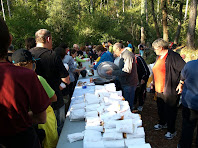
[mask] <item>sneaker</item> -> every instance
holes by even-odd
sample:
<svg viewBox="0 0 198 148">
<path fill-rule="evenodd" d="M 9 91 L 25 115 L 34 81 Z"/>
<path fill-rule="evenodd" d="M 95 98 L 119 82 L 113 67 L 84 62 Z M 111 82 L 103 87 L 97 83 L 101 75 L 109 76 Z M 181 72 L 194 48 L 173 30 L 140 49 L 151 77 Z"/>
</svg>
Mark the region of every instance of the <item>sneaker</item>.
<svg viewBox="0 0 198 148">
<path fill-rule="evenodd" d="M 136 109 L 141 112 L 143 110 L 143 106 L 140 106 Z"/>
<path fill-rule="evenodd" d="M 163 129 L 167 128 L 167 124 L 163 125 L 159 124 L 156 124 L 154 127 L 155 130 L 159 130 L 163 128 L 165 128 Z"/>
<path fill-rule="evenodd" d="M 168 132 L 165 134 L 165 138 L 168 139 L 173 139 L 173 137 L 175 137 L 177 133 L 177 132 L 172 133 Z"/>
</svg>

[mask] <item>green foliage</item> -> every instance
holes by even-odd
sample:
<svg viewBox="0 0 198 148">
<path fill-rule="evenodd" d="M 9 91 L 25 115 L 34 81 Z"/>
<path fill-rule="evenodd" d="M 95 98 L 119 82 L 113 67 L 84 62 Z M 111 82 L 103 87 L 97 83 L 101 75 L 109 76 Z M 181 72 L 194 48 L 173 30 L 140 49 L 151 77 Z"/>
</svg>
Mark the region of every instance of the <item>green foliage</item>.
<svg viewBox="0 0 198 148">
<path fill-rule="evenodd" d="M 19 0 L 18 3 L 14 3 L 13 6 L 14 8 L 12 12 L 12 16 L 11 18 L 7 17 L 6 20 L 6 22 L 13 37 L 13 39 L 12 43 L 15 47 L 15 49 L 24 48 L 25 46 L 25 39 L 29 37 L 34 37 L 35 32 L 39 29 L 41 28 L 45 28 L 46 26 L 44 20 L 43 20 L 46 16 L 40 10 L 42 5 L 39 7 L 31 1 L 24 5 L 22 2 L 21 4 Z"/>
<path fill-rule="evenodd" d="M 75 43 L 82 45 L 86 43 L 95 44 L 100 44 L 109 40 L 116 42 L 121 40 L 125 43 L 127 40 L 131 40 L 133 45 L 137 46 L 140 42 L 141 18 L 145 22 L 144 24 L 146 39 L 146 43 L 152 43 L 157 38 L 151 10 L 151 5 L 150 1 L 147 1 L 148 23 L 146 23 L 145 16 L 141 17 L 141 0 L 131 0 L 132 4 L 130 7 L 130 1 L 125 0 L 125 7 L 123 13 L 123 1 L 117 0 L 108 1 L 108 6 L 106 0 L 96 0 L 92 0 L 93 6 L 90 0 L 40 0 L 42 1 L 34 0 L 13 0 L 11 4 L 11 11 L 12 17 L 9 19 L 6 0 L 3 0 L 6 17 L 6 21 L 13 36 L 13 44 L 17 49 L 24 47 L 24 40 L 28 37 L 32 37 L 37 30 L 43 28 L 49 29 L 52 34 L 54 47 L 58 46 L 61 42 L 65 42 L 71 47 Z M 170 3 L 168 6 L 168 18 L 169 40 L 173 42 L 176 33 L 179 14 L 178 12 L 179 8 L 179 4 L 174 4 Z M 186 35 L 188 23 L 188 18 L 182 25 L 179 41 L 179 43 L 184 44 L 186 43 Z M 155 6 L 155 12 L 158 19 L 158 24 L 162 38 L 162 27 L 161 18 L 162 20 L 161 9 L 157 10 L 157 0 L 154 0 Z M 195 37 L 197 38 L 198 33 L 196 28 L 196 33 Z M 196 40 L 196 45 L 198 45 L 198 41 Z M 154 56 L 150 56 L 155 60 Z M 148 63 L 152 62 L 152 60 Z"/>
</svg>

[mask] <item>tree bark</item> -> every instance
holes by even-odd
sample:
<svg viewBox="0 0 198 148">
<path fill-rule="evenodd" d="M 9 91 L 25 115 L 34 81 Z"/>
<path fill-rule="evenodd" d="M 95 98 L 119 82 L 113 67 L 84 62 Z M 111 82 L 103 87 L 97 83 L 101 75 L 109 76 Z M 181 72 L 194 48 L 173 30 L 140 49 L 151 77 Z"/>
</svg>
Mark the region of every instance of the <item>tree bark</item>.
<svg viewBox="0 0 198 148">
<path fill-rule="evenodd" d="M 100 11 L 102 9 L 103 1 L 104 0 L 101 0 L 100 7 Z"/>
<path fill-rule="evenodd" d="M 107 1 L 107 16 L 108 14 L 108 0 Z"/>
<path fill-rule="evenodd" d="M 141 0 L 141 44 L 143 44 L 144 46 L 145 42 L 145 27 L 144 29 L 146 21 L 145 10 L 146 9 L 145 6 L 145 0 Z"/>
<path fill-rule="evenodd" d="M 162 18 L 163 32 L 163 39 L 168 42 L 169 42 L 168 33 L 167 18 L 167 1 L 165 0 L 161 0 L 161 4 L 162 14 Z"/>
<path fill-rule="evenodd" d="M 146 22 L 148 25 L 148 11 L 147 4 L 147 0 L 145 0 L 145 8 L 146 18 Z"/>
<path fill-rule="evenodd" d="M 180 2 L 179 14 L 179 18 L 177 30 L 174 41 L 174 44 L 178 44 L 178 42 L 181 30 L 182 18 L 182 14 L 183 4 L 184 3 Z"/>
<path fill-rule="evenodd" d="M 3 4 L 3 0 L 1 0 L 1 3 L 3 15 L 4 21 L 6 20 L 5 17 L 5 13 Z"/>
<path fill-rule="evenodd" d="M 160 4 L 160 0 L 158 0 L 157 3 L 157 19 L 159 22 L 159 12 Z"/>
<path fill-rule="evenodd" d="M 157 20 L 155 14 L 154 6 L 154 2 L 155 1 L 151 0 L 152 14 L 155 26 L 155 27 L 157 38 L 160 38 L 160 34 L 158 25 Z"/>
<path fill-rule="evenodd" d="M 125 12 L 125 0 L 123 0 L 123 12 Z"/>
<path fill-rule="evenodd" d="M 186 20 L 188 8 L 188 0 L 186 0 L 186 6 L 184 18 L 184 22 Z"/>
<path fill-rule="evenodd" d="M 10 4 L 10 0 L 7 0 L 8 11 L 9 13 L 9 17 L 11 17 L 11 13 Z"/>
<path fill-rule="evenodd" d="M 196 25 L 197 9 L 197 0 L 191 0 L 190 7 L 189 18 L 189 22 L 187 36 L 187 48 L 190 49 L 195 49 L 195 41 L 194 43 L 195 37 L 195 29 Z"/>
</svg>

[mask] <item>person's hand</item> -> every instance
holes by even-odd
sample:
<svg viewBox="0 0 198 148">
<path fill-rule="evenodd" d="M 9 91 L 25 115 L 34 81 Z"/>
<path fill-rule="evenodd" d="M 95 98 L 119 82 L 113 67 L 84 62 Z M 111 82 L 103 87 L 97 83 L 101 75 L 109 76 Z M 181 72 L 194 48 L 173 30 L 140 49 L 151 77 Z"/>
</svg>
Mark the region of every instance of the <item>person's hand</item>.
<svg viewBox="0 0 198 148">
<path fill-rule="evenodd" d="M 105 74 L 112 75 L 112 70 L 109 70 L 105 72 L 107 73 Z"/>
<path fill-rule="evenodd" d="M 90 68 L 93 68 L 95 66 L 93 65 L 89 65 Z"/>
<path fill-rule="evenodd" d="M 63 87 L 59 86 L 59 89 L 61 90 L 65 89 Z"/>
<path fill-rule="evenodd" d="M 142 78 L 141 81 L 141 85 L 145 83 L 145 82 Z"/>
<path fill-rule="evenodd" d="M 178 94 L 181 94 L 183 90 L 183 84 L 179 83 L 176 89 L 177 92 L 178 90 Z"/>
</svg>

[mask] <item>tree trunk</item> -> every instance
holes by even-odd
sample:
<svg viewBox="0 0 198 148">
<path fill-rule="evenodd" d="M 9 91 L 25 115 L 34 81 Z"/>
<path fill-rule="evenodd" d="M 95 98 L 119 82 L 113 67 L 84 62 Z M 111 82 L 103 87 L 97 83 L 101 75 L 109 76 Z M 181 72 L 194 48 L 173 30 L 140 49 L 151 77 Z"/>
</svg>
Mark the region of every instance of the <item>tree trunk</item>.
<svg viewBox="0 0 198 148">
<path fill-rule="evenodd" d="M 141 0 L 141 44 L 143 44 L 144 46 L 145 42 L 145 27 L 144 29 L 146 21 L 145 12 L 145 0 Z"/>
<path fill-rule="evenodd" d="M 160 0 L 158 0 L 157 3 L 157 19 L 159 22 L 159 12 L 160 4 Z"/>
<path fill-rule="evenodd" d="M 195 29 L 196 25 L 197 9 L 197 0 L 191 0 L 190 7 L 189 18 L 189 22 L 187 36 L 187 48 L 190 49 L 195 49 L 195 41 L 194 43 L 195 37 Z"/>
<path fill-rule="evenodd" d="M 186 6 L 184 18 L 184 22 L 186 20 L 188 8 L 188 0 L 186 0 Z"/>
<path fill-rule="evenodd" d="M 168 42 L 169 41 L 168 37 L 168 33 L 167 18 L 167 1 L 165 0 L 161 0 L 161 4 L 162 14 L 162 18 L 163 32 L 163 39 Z"/>
<path fill-rule="evenodd" d="M 7 0 L 8 11 L 9 13 L 9 17 L 11 17 L 11 13 L 10 6 L 10 0 Z"/>
<path fill-rule="evenodd" d="M 3 4 L 3 0 L 1 0 L 1 3 L 3 15 L 4 21 L 6 20 L 5 17 L 5 13 Z"/>
<path fill-rule="evenodd" d="M 114 4 L 116 11 L 116 16 L 118 19 L 119 16 L 117 6 L 117 0 L 114 0 Z"/>
<path fill-rule="evenodd" d="M 93 13 L 93 0 L 90 0 L 90 12 Z"/>
<path fill-rule="evenodd" d="M 151 0 L 152 14 L 155 26 L 155 27 L 157 38 L 160 38 L 160 34 L 159 29 L 157 22 L 157 20 L 155 14 L 154 6 L 154 2 L 155 1 Z"/>
<path fill-rule="evenodd" d="M 148 11 L 147 4 L 147 0 L 145 0 L 145 8 L 146 18 L 146 22 L 148 25 Z"/>
<path fill-rule="evenodd" d="M 174 41 L 174 44 L 178 44 L 178 42 L 181 30 L 182 18 L 182 14 L 183 4 L 184 3 L 180 2 L 179 14 L 179 18 L 177 30 Z"/>
<path fill-rule="evenodd" d="M 102 9 L 103 1 L 104 0 L 101 0 L 100 7 L 100 11 Z"/>
<path fill-rule="evenodd" d="M 108 14 L 108 0 L 107 1 L 107 16 Z"/>
<path fill-rule="evenodd" d="M 123 0 L 123 12 L 125 12 L 125 0 Z"/>
</svg>

